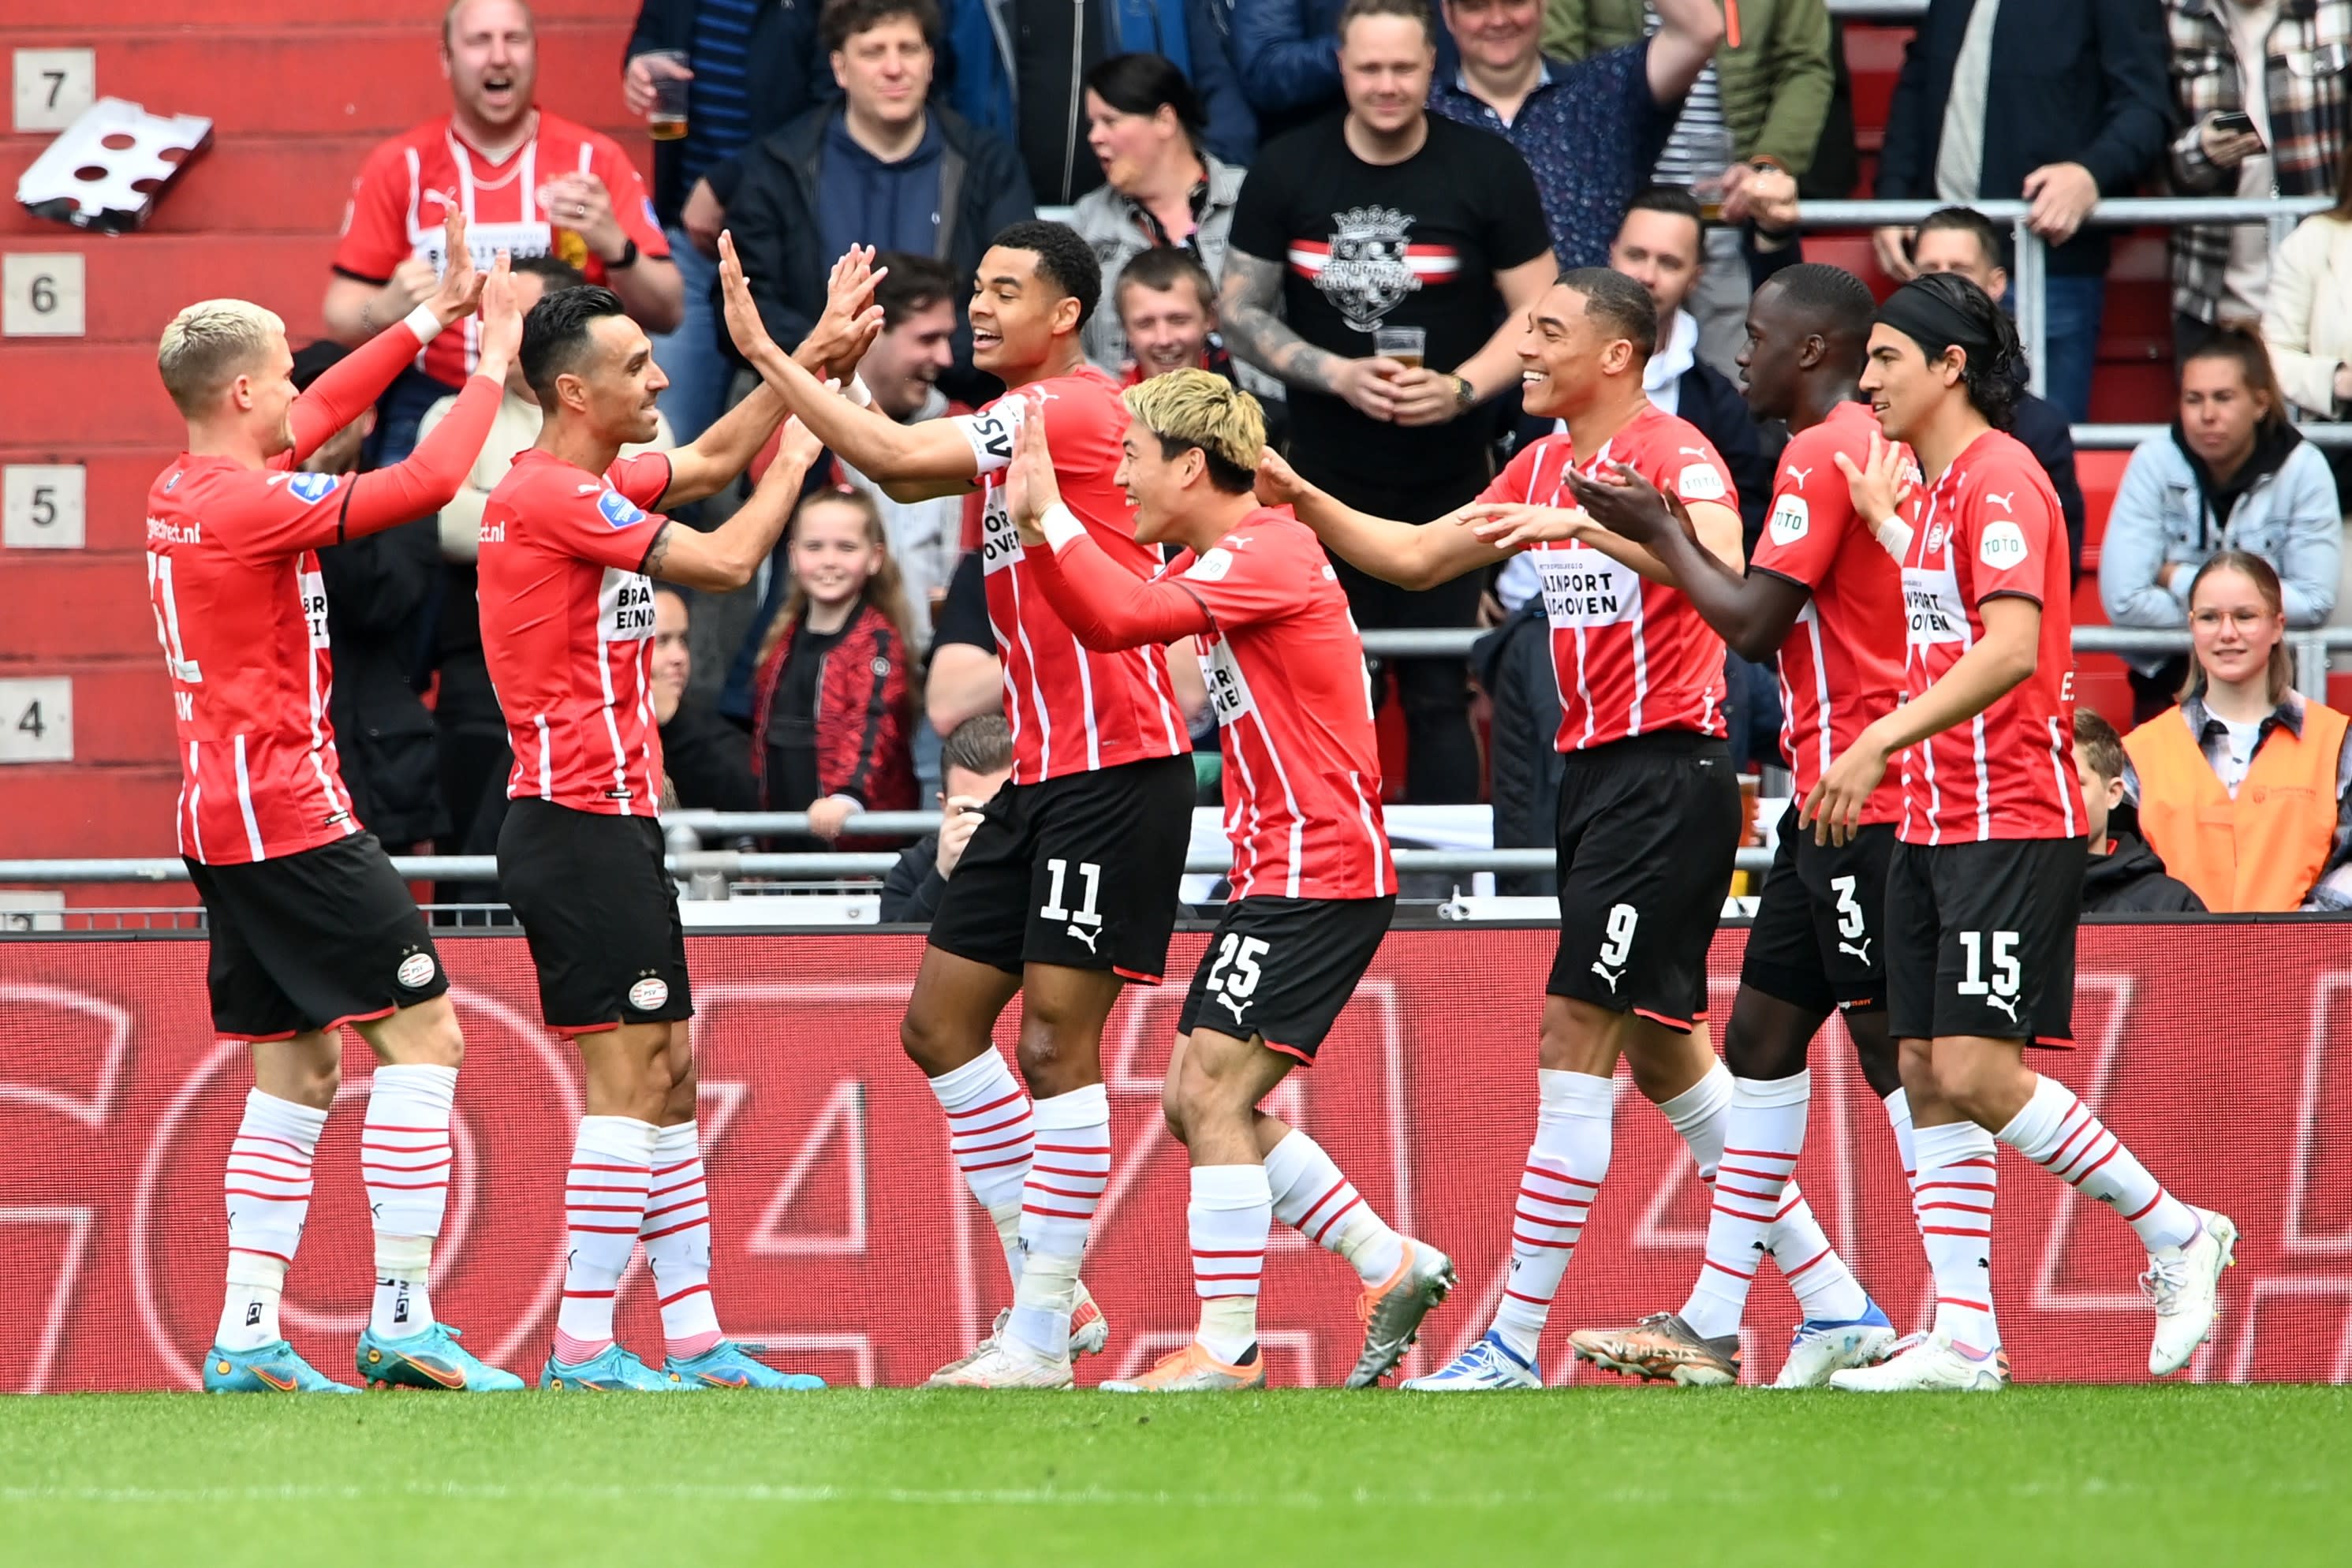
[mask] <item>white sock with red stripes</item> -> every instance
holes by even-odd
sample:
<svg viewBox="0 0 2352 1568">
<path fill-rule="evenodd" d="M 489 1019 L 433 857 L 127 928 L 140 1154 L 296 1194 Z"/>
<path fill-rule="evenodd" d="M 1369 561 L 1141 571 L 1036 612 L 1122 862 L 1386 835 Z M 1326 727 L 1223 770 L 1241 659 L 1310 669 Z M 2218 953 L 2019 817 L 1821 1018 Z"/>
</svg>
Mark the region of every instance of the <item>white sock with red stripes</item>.
<svg viewBox="0 0 2352 1568">
<path fill-rule="evenodd" d="M 698 1124 L 692 1120 L 661 1129 L 656 1132 L 646 1207 L 639 1237 L 656 1288 L 668 1359 L 675 1360 L 702 1355 L 723 1339 L 709 1284 L 710 1267 L 710 1223 L 706 1174 L 699 1149 Z"/>
<path fill-rule="evenodd" d="M 1899 1088 L 1885 1098 L 1884 1104 L 1897 1147 L 1902 1172 L 1907 1188 L 1916 1187 L 1916 1162 L 1913 1121 L 1906 1090 Z"/>
<path fill-rule="evenodd" d="M 1272 1218 L 1271 1191 L 1263 1164 L 1195 1166 L 1192 1170 L 1188 1225 L 1195 1289 L 1202 1304 L 1197 1340 L 1204 1350 L 1218 1361 L 1235 1364 L 1257 1343 L 1256 1311 L 1265 1253 Z"/>
<path fill-rule="evenodd" d="M 1680 1316 L 1699 1335 L 1713 1339 L 1738 1331 L 1748 1292 L 1790 1185 L 1804 1134 L 1810 1089 L 1808 1071 L 1791 1077 L 1769 1081 L 1735 1079 L 1726 1121 L 1724 1163 L 1717 1168 L 1703 1266 Z"/>
<path fill-rule="evenodd" d="M 614 1298 L 642 1227 L 658 1131 L 651 1123 L 626 1117 L 588 1115 L 580 1121 L 565 1190 L 568 1257 L 554 1345 L 555 1358 L 573 1366 L 592 1359 L 613 1343 Z"/>
<path fill-rule="evenodd" d="M 283 1339 L 278 1316 L 285 1277 L 297 1250 L 310 1203 L 313 1155 L 329 1114 L 252 1089 L 226 1163 L 224 1184 L 228 1232 L 227 1289 L 215 1343 L 237 1352 L 256 1350 Z"/>
<path fill-rule="evenodd" d="M 992 1047 L 968 1063 L 928 1080 L 947 1118 L 950 1152 L 976 1200 L 989 1212 L 1003 1247 L 1012 1277 L 1017 1285 L 1020 1265 L 1018 1238 L 1022 1192 L 1034 1152 L 1034 1122 L 1031 1098 L 999 1051 Z"/>
<path fill-rule="evenodd" d="M 1068 1355 L 1070 1315 L 1076 1304 L 1078 1272 L 1092 1219 L 1108 1182 L 1110 1156 L 1107 1089 L 1099 1083 L 1033 1102 L 1036 1150 L 1024 1185 L 1020 1242 L 1023 1255 L 1006 1334 L 1033 1353 L 1053 1360 Z"/>
<path fill-rule="evenodd" d="M 1315 1244 L 1347 1259 L 1368 1288 L 1388 1282 L 1403 1261 L 1403 1238 L 1380 1217 L 1317 1142 L 1295 1127 L 1265 1155 L 1264 1163 L 1271 1195 L 1273 1218 L 1298 1231 Z"/>
<path fill-rule="evenodd" d="M 1997 1192 L 1997 1147 L 1991 1134 L 1972 1122 L 1915 1129 L 1914 1141 L 1917 1167 L 1914 1205 L 1937 1289 L 1933 1330 L 1978 1356 L 1989 1354 L 2000 1344 L 1990 1279 L 1991 1223 Z"/>
<path fill-rule="evenodd" d="M 458 1069 L 434 1065 L 381 1065 L 373 1074 L 361 1145 L 361 1167 L 370 1204 L 375 1251 L 375 1285 L 369 1329 L 381 1338 L 394 1339 L 423 1333 L 434 1325 L 428 1279 L 433 1247 L 443 1220 L 454 1160 L 449 1131 Z"/>
<path fill-rule="evenodd" d="M 1492 1328 L 1507 1348 L 1532 1364 L 1551 1304 L 1610 1162 L 1613 1133 L 1614 1079 L 1553 1069 L 1538 1069 L 1539 1104 L 1538 1125 L 1515 1205 L 1510 1269 Z"/>
<path fill-rule="evenodd" d="M 2042 1075 L 2027 1104 L 1997 1137 L 2092 1199 L 2108 1204 L 2131 1225 L 2148 1251 L 2186 1245 L 2199 1231 L 2198 1216 L 2161 1186 L 2121 1141 L 2063 1084 Z"/>
</svg>

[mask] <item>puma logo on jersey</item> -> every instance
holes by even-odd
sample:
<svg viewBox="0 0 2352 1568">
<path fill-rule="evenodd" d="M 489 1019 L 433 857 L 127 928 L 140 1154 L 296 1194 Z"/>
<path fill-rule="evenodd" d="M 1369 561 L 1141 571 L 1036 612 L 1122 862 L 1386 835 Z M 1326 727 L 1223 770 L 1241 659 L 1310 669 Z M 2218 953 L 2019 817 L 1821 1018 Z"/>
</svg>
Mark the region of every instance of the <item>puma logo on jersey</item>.
<svg viewBox="0 0 2352 1568">
<path fill-rule="evenodd" d="M 1074 939 L 1082 940 L 1087 947 L 1090 954 L 1096 954 L 1097 951 L 1096 944 L 1100 933 L 1099 928 L 1091 928 L 1072 924 L 1067 929 L 1067 934 Z"/>
<path fill-rule="evenodd" d="M 1987 505 L 1997 506 L 2005 512 L 2013 513 L 2011 502 L 2015 491 L 2004 493 L 1987 492 L 1984 498 Z"/>
<path fill-rule="evenodd" d="M 1998 994 L 1987 994 L 1985 1000 L 1989 1005 L 2000 1008 L 2014 1026 L 2017 1022 L 2017 999 L 2012 997 L 2004 997 Z"/>
<path fill-rule="evenodd" d="M 1870 963 L 1868 952 L 1871 940 L 1866 936 L 1861 939 L 1859 946 L 1842 940 L 1839 943 L 1839 950 L 1853 956 L 1861 963 L 1866 966 Z"/>
<path fill-rule="evenodd" d="M 576 487 L 577 493 L 583 495 L 590 495 L 598 494 L 603 487 L 597 484 L 588 483 L 583 483 Z"/>
<path fill-rule="evenodd" d="M 1798 489 L 1802 490 L 1810 474 L 1811 468 L 1801 468 L 1791 466 L 1784 470 L 1789 477 L 1793 479 Z"/>
<path fill-rule="evenodd" d="M 1686 446 L 1677 447 L 1677 454 L 1704 458 L 1709 455 L 1708 451 L 1705 448 L 1698 448 Z"/>
<path fill-rule="evenodd" d="M 1622 966 L 1613 973 L 1597 960 L 1591 966 L 1591 972 L 1608 983 L 1613 996 L 1617 992 L 1623 971 Z"/>
</svg>

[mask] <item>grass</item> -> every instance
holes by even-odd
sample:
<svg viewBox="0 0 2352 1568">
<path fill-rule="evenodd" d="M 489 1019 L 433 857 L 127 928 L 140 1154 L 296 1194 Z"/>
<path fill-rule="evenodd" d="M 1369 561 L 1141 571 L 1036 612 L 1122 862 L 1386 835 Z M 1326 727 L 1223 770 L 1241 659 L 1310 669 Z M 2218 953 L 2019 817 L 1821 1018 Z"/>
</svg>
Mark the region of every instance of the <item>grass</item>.
<svg viewBox="0 0 2352 1568">
<path fill-rule="evenodd" d="M 387 1394 L 350 1400 L 131 1395 L 0 1399 L 0 1557 L 11 1563 L 394 1562 L 426 1568 L 476 1563 L 1341 1563 L 1902 1564 L 2259 1563 L 2339 1562 L 2352 1531 L 2352 1388 L 2161 1386 L 2017 1388 L 1999 1395 L 1888 1398 L 1601 1388 L 1444 1399 L 1315 1391 L 1144 1401 L 1088 1394 L 989 1395 L 858 1390 L 797 1395 L 439 1397 Z"/>
</svg>

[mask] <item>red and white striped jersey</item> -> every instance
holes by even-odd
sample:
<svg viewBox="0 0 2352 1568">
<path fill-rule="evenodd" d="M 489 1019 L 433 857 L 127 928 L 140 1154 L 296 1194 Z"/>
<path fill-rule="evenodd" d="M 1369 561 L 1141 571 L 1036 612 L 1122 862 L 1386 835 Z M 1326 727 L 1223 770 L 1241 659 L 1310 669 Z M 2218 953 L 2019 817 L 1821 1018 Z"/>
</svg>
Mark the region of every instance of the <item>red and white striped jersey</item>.
<svg viewBox="0 0 2352 1568">
<path fill-rule="evenodd" d="M 1197 560 L 1185 556 L 1169 569 L 1174 581 L 1202 603 L 1210 623 L 1197 637 L 1206 689 L 1223 735 L 1224 829 L 1234 848 L 1232 896 L 1331 900 L 1375 898 L 1396 893 L 1396 878 L 1380 802 L 1381 784 L 1370 690 L 1360 638 L 1331 565 L 1315 534 L 1286 511 L 1261 509 Z"/>
<path fill-rule="evenodd" d="M 2074 837 L 2084 832 L 2071 737 L 2074 707 L 2068 552 L 2060 503 L 2031 450 L 2005 433 L 1990 429 L 1969 446 L 1919 501 L 1902 574 L 1907 616 L 1905 700 L 1916 700 L 1984 635 L 1979 606 L 1994 596 L 2015 595 L 2037 602 L 2042 611 L 2035 672 L 1974 718 L 1904 752 L 1902 841 L 1927 845 L 1990 840 Z"/>
<path fill-rule="evenodd" d="M 1001 475 L 1010 461 L 1015 430 L 1025 416 L 1043 416 L 1064 502 L 1111 560 L 1145 580 L 1160 567 L 1156 552 L 1134 540 L 1132 517 L 1123 491 L 1114 482 L 1129 416 L 1113 378 L 1090 365 L 1009 392 L 976 414 L 951 417 L 972 447 L 983 489 L 982 552 L 990 618 L 1003 663 L 1005 714 L 1015 743 L 1012 782 L 1023 784 L 1190 752 L 1187 725 L 1174 698 L 1162 647 L 1143 647 L 1113 653 L 1091 652 L 1080 644 L 1046 600 L 1003 502 Z"/>
<path fill-rule="evenodd" d="M 1780 739 L 1801 799 L 1810 793 L 1835 756 L 1843 753 L 1866 726 L 1895 707 L 1903 689 L 1902 569 L 1852 505 L 1846 479 L 1834 460 L 1840 452 L 1862 468 L 1879 426 L 1865 404 L 1840 404 L 1826 419 L 1794 437 L 1780 458 L 1768 523 L 1756 546 L 1750 569 L 1781 577 L 1810 590 L 1811 596 L 1778 655 L 1784 718 Z M 1865 803 L 1862 822 L 1876 824 L 1897 821 L 1903 806 L 1899 777 L 1888 777 Z"/>
<path fill-rule="evenodd" d="M 1651 581 L 1582 542 L 1538 544 L 1527 552 L 1541 581 L 1563 713 L 1556 745 L 1562 752 L 1580 751 L 1652 732 L 1676 730 L 1725 737 L 1725 644 L 1677 588 Z M 1523 448 L 1477 499 L 1567 509 L 1578 505 L 1565 480 L 1571 466 L 1589 475 L 1607 475 L 1610 462 L 1625 462 L 1662 490 L 1675 490 L 1686 500 L 1738 505 L 1727 468 L 1710 443 L 1690 424 L 1645 403 L 1630 421 L 1580 466 L 1568 434 L 1549 436 Z"/>
<path fill-rule="evenodd" d="M 653 584 L 638 568 L 667 519 L 646 511 L 670 485 L 667 456 L 651 452 L 618 460 L 601 478 L 535 447 L 521 452 L 484 504 L 478 567 L 481 630 L 486 660 L 509 732 L 514 765 L 507 788 L 509 798 L 535 797 L 583 812 L 651 817 L 659 812 L 662 757 L 650 687 L 654 630 Z"/>
</svg>

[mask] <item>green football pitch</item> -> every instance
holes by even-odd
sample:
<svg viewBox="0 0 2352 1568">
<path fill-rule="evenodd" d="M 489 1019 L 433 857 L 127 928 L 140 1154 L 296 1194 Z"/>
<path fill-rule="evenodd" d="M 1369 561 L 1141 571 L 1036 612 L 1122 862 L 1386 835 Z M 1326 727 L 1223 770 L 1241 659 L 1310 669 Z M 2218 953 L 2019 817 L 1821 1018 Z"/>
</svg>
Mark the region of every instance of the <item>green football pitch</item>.
<svg viewBox="0 0 2352 1568">
<path fill-rule="evenodd" d="M 1143 1400 L 1087 1394 L 999 1395 L 845 1391 L 802 1395 L 212 1398 L 191 1394 L 0 1399 L 0 1562 L 29 1563 L 1452 1563 L 1833 1564 L 2276 1564 L 2352 1561 L 2352 1391 L 2339 1387 L 2019 1388 L 1996 1396 L 1855 1397 L 1607 1387 L 1451 1398 L 1316 1391 Z"/>
</svg>

